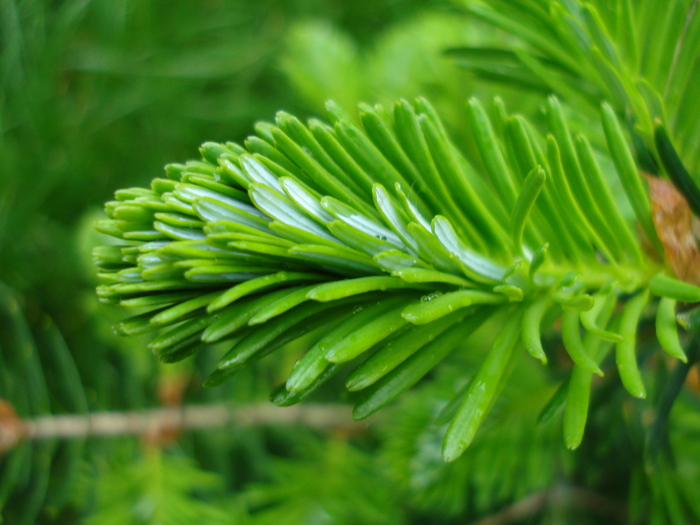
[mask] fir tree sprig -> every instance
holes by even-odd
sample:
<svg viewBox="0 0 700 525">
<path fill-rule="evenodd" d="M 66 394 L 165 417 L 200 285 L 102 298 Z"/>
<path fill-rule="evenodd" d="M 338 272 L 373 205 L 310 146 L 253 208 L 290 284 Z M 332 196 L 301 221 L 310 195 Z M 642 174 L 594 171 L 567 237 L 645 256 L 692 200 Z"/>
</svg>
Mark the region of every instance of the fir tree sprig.
<svg viewBox="0 0 700 525">
<path fill-rule="evenodd" d="M 304 334 L 315 332 L 317 340 L 291 370 L 288 380 L 271 397 L 281 407 L 301 401 L 342 370 L 352 369 L 345 386 L 359 394 L 353 416 L 365 419 L 417 383 L 467 337 L 499 312 L 509 314 L 455 412 L 443 442 L 443 459 L 453 461 L 469 446 L 507 376 L 508 365 L 522 346 L 543 362 L 548 361 L 539 336 L 560 318 L 562 341 L 574 364 L 566 407 L 564 438 L 570 449 L 580 444 L 587 415 L 591 374 L 603 374 L 599 364 L 614 345 L 621 380 L 632 396 L 645 397 L 635 346 L 637 326 L 650 300 L 662 297 L 661 324 L 668 332 L 676 301 L 700 302 L 700 288 L 664 275 L 663 249 L 655 231 L 648 194 L 614 111 L 603 104 L 602 122 L 615 173 L 604 172 L 586 138 L 570 134 L 560 104 L 553 96 L 547 103 L 548 134 L 544 137 L 520 115 L 509 116 L 501 106 L 493 123 L 477 100 L 469 101 L 469 117 L 486 173 L 479 173 L 452 143 L 436 113 L 425 99 L 397 102 L 393 108 L 361 106 L 359 126 L 332 103 L 328 107 L 332 126 L 313 119 L 306 125 L 287 113 L 278 113 L 275 124 L 262 123 L 244 145 L 204 143 L 201 160 L 166 166 L 166 178 L 155 179 L 150 188 L 119 190 L 98 230 L 126 241 L 124 245 L 97 248 L 95 257 L 103 283 L 97 290 L 102 302 L 149 310 L 119 323 L 117 331 L 126 335 L 158 331 L 149 348 L 165 363 L 192 356 L 210 343 L 225 342 L 229 347 L 204 384 L 215 386 Z M 663 349 L 684 360 L 683 350 L 659 336 Z M 616 177 L 626 194 L 614 195 L 609 183 Z M 646 251 L 635 231 L 638 222 L 651 252 Z M 629 218 L 619 211 L 624 201 L 635 215 Z"/>
</svg>

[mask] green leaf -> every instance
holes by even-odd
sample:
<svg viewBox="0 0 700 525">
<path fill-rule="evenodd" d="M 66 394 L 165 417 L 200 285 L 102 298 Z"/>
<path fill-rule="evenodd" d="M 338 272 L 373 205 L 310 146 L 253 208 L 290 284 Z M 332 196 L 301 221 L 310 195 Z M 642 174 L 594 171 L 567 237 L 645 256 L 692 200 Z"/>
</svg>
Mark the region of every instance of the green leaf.
<svg viewBox="0 0 700 525">
<path fill-rule="evenodd" d="M 612 108 L 609 104 L 602 104 L 602 119 L 606 137 L 613 161 L 626 193 L 635 212 L 636 216 L 648 238 L 658 253 L 664 253 L 656 232 L 651 217 L 651 211 L 648 193 L 636 168 L 631 154 L 617 119 Z"/>
<path fill-rule="evenodd" d="M 620 319 L 619 330 L 623 340 L 616 344 L 616 363 L 623 384 L 629 393 L 640 398 L 646 398 L 646 392 L 639 371 L 636 354 L 636 337 L 637 325 L 649 297 L 648 290 L 636 295 L 628 301 L 624 308 Z"/>
<path fill-rule="evenodd" d="M 436 216 L 433 222 L 433 230 L 436 237 L 449 252 L 451 254 L 459 258 L 463 265 L 460 269 L 468 279 L 481 283 L 491 283 L 499 281 L 503 278 L 505 271 L 501 266 L 478 254 L 467 248 L 455 232 L 449 220 L 444 217 Z"/>
<path fill-rule="evenodd" d="M 322 302 L 328 302 L 351 296 L 374 291 L 379 291 L 383 292 L 389 290 L 416 288 L 412 283 L 403 281 L 394 277 L 382 276 L 374 276 L 351 279 L 339 280 L 318 285 L 308 291 L 306 298 Z"/>
<path fill-rule="evenodd" d="M 264 289 L 272 288 L 284 283 L 303 281 L 313 281 L 322 280 L 326 277 L 320 274 L 300 272 L 278 272 L 275 274 L 271 274 L 260 277 L 252 278 L 227 290 L 209 304 L 207 308 L 207 312 L 213 312 L 218 310 L 245 296 L 258 292 Z"/>
<path fill-rule="evenodd" d="M 185 315 L 207 306 L 211 301 L 220 296 L 222 292 L 218 291 L 210 294 L 205 294 L 198 297 L 181 302 L 177 305 L 166 309 L 151 318 L 150 322 L 154 324 L 168 324 L 179 319 L 180 318 Z"/>
<path fill-rule="evenodd" d="M 451 352 L 457 343 L 480 327 L 492 312 L 486 309 L 482 309 L 464 321 L 448 329 L 371 386 L 363 391 L 363 399 L 354 406 L 353 413 L 353 419 L 364 419 L 395 400 L 401 393 L 410 388 Z"/>
<path fill-rule="evenodd" d="M 576 140 L 577 151 L 581 162 L 582 169 L 587 175 L 586 179 L 592 194 L 596 196 L 596 203 L 600 208 L 600 212 L 611 230 L 615 232 L 615 238 L 622 248 L 626 250 L 627 257 L 634 261 L 641 261 L 643 258 L 638 241 L 630 230 L 630 227 L 623 218 L 611 192 L 609 184 L 605 180 L 588 140 L 584 137 L 579 135 Z"/>
<path fill-rule="evenodd" d="M 302 230 L 311 235 L 324 238 L 330 241 L 335 241 L 334 237 L 315 222 L 309 219 L 297 210 L 295 206 L 285 197 L 270 187 L 260 184 L 254 183 L 249 188 L 250 195 L 254 204 L 267 215 L 279 222 L 291 227 Z"/>
<path fill-rule="evenodd" d="M 511 236 L 514 246 L 519 247 L 522 251 L 523 237 L 526 223 L 530 213 L 546 181 L 546 173 L 538 166 L 531 171 L 526 177 L 521 190 L 516 201 L 511 218 Z"/>
<path fill-rule="evenodd" d="M 683 362 L 687 362 L 687 357 L 680 344 L 676 320 L 676 300 L 666 297 L 660 299 L 657 309 L 655 326 L 657 338 L 662 348 L 670 355 L 679 359 Z"/>
<path fill-rule="evenodd" d="M 506 204 L 507 209 L 511 209 L 516 201 L 519 187 L 514 176 L 506 163 L 491 124 L 480 103 L 474 98 L 470 98 L 468 106 L 470 121 L 476 143 L 479 148 L 482 159 L 487 169 L 492 182 L 500 197 Z"/>
<path fill-rule="evenodd" d="M 610 303 L 614 305 L 617 304 L 617 298 L 613 293 L 605 294 L 599 293 L 594 298 L 594 304 L 592 308 L 581 313 L 580 317 L 581 323 L 586 330 L 601 339 L 616 343 L 622 341 L 623 337 L 619 334 L 602 329 L 597 324 L 596 319 L 602 310 L 606 308 Z"/>
<path fill-rule="evenodd" d="M 459 458 L 471 443 L 478 429 L 489 411 L 502 380 L 505 371 L 518 340 L 518 327 L 523 313 L 519 310 L 513 313 L 500 332 L 486 358 L 473 378 L 466 394 L 448 428 L 443 442 L 442 455 L 445 461 L 451 462 Z"/>
<path fill-rule="evenodd" d="M 332 364 L 325 358 L 328 351 L 344 341 L 348 337 L 376 318 L 393 309 L 402 302 L 407 300 L 405 296 L 400 296 L 374 302 L 365 302 L 366 306 L 358 306 L 352 310 L 352 314 L 345 318 L 340 324 L 325 335 L 313 346 L 309 350 L 295 366 L 288 378 L 286 388 L 292 392 L 308 389 Z"/>
<path fill-rule="evenodd" d="M 457 276 L 448 273 L 422 268 L 410 267 L 412 268 L 400 268 L 392 271 L 392 276 L 399 278 L 407 283 L 444 283 L 451 284 L 463 287 L 473 287 L 474 283 Z"/>
<path fill-rule="evenodd" d="M 578 448 L 582 441 L 588 416 L 591 390 L 592 373 L 575 364 L 568 383 L 563 425 L 564 440 L 567 447 L 572 450 Z M 603 343 L 594 333 L 590 332 L 584 336 L 583 345 L 589 355 L 597 362 L 601 362 L 612 346 L 610 342 Z M 593 320 L 595 324 L 607 325 L 616 306 L 616 301 L 607 301 L 602 303 L 600 308 L 596 308 L 595 316 Z"/>
<path fill-rule="evenodd" d="M 522 342 L 528 352 L 535 358 L 539 360 L 545 365 L 547 362 L 547 357 L 542 346 L 540 332 L 542 321 L 547 311 L 554 304 L 550 297 L 544 296 L 535 301 L 525 309 L 522 320 L 521 335 Z"/>
<path fill-rule="evenodd" d="M 403 304 L 398 304 L 397 307 L 373 319 L 348 335 L 340 341 L 326 350 L 325 359 L 331 363 L 339 363 L 348 362 L 404 327 L 408 322 L 402 315 Z M 401 298 L 400 303 L 406 302 L 407 298 Z"/>
<path fill-rule="evenodd" d="M 214 319 L 211 323 L 204 331 L 202 335 L 202 341 L 209 343 L 214 342 L 234 334 L 241 328 L 245 327 L 259 311 L 272 304 L 295 293 L 299 288 L 304 289 L 304 287 L 295 287 L 273 291 L 261 296 L 257 296 L 247 297 L 239 300 L 218 311 Z"/>
<path fill-rule="evenodd" d="M 667 297 L 679 301 L 694 303 L 695 302 L 700 302 L 700 287 L 666 276 L 662 274 L 657 274 L 650 280 L 649 287 L 652 294 L 661 297 Z"/>
<path fill-rule="evenodd" d="M 465 316 L 470 314 L 464 312 L 456 312 L 442 318 L 435 322 L 409 328 L 399 336 L 387 342 L 348 376 L 345 386 L 351 391 L 358 391 L 371 386 L 445 331 L 456 324 L 462 322 Z"/>
<path fill-rule="evenodd" d="M 219 378 L 223 378 L 237 372 L 242 368 L 267 355 L 290 341 L 323 325 L 325 316 L 318 316 L 319 313 L 328 310 L 328 306 L 318 303 L 308 303 L 299 306 L 275 318 L 267 323 L 264 329 L 251 330 L 243 339 L 239 341 L 218 361 L 216 374 L 212 375 L 211 380 L 205 381 L 205 386 L 213 386 L 218 383 Z M 339 309 L 327 312 L 328 316 L 325 322 L 333 318 L 332 314 L 339 316 L 346 315 L 345 309 Z"/>
<path fill-rule="evenodd" d="M 563 342 L 567 352 L 574 362 L 583 369 L 589 372 L 595 373 L 601 376 L 604 375 L 602 371 L 586 349 L 581 340 L 579 330 L 579 326 L 580 312 L 575 310 L 564 310 L 562 317 L 562 324 L 561 329 Z"/>
<path fill-rule="evenodd" d="M 420 325 L 430 323 L 451 313 L 475 304 L 497 304 L 505 302 L 507 298 L 502 295 L 476 290 L 463 290 L 444 294 L 438 293 L 428 295 L 422 297 L 420 303 L 407 305 L 402 312 L 402 316 L 409 322 L 413 324 Z"/>
</svg>

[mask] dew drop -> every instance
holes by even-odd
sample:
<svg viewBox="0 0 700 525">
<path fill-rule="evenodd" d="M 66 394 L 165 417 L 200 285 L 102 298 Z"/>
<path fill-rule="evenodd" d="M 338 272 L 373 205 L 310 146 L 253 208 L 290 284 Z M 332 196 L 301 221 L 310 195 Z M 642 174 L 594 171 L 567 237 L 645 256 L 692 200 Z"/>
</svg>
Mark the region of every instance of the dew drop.
<svg viewBox="0 0 700 525">
<path fill-rule="evenodd" d="M 436 299 L 442 295 L 442 292 L 437 291 L 430 294 L 421 297 L 421 302 L 426 303 L 428 303 Z"/>
</svg>

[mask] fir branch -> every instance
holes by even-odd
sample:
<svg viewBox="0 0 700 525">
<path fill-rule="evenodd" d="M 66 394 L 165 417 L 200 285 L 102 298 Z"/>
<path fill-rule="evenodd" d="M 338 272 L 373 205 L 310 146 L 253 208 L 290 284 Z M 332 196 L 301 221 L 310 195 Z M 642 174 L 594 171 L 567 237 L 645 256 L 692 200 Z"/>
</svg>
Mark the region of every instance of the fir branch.
<svg viewBox="0 0 700 525">
<path fill-rule="evenodd" d="M 538 338 L 545 310 L 550 326 L 560 315 L 564 348 L 583 371 L 603 374 L 593 356 L 599 338 L 617 341 L 617 362 L 624 385 L 635 396 L 644 396 L 644 386 L 637 368 L 634 334 L 650 293 L 658 297 L 692 302 L 700 300 L 700 288 L 664 275 L 661 246 L 652 221 L 650 199 L 614 112 L 603 104 L 602 117 L 610 155 L 629 204 L 657 255 L 645 256 L 631 222 L 611 200 L 609 184 L 581 138 L 578 152 L 557 99 L 551 98 L 548 107 L 550 135 L 542 137 L 524 118 L 501 111 L 502 126 L 493 126 L 477 100 L 469 101 L 475 140 L 488 172 L 480 175 L 449 139 L 436 113 L 425 100 L 396 102 L 392 111 L 362 106 L 360 127 L 329 105 L 333 127 L 307 126 L 288 114 L 279 113 L 275 125 L 258 126 L 259 136 L 246 142 L 251 151 L 235 144 L 206 143 L 201 147 L 202 160 L 166 167 L 167 178 L 154 179 L 150 189 L 120 190 L 106 208 L 109 219 L 98 223 L 98 230 L 126 241 L 125 245 L 99 248 L 94 253 L 103 283 L 97 293 L 103 302 L 151 309 L 121 322 L 116 329 L 125 335 L 160 330 L 149 346 L 164 363 L 182 360 L 219 341 L 230 346 L 204 384 L 213 387 L 307 333 L 316 339 L 271 399 L 282 407 L 302 400 L 347 367 L 355 367 L 345 386 L 361 393 L 352 415 L 358 419 L 371 415 L 422 379 L 464 339 L 492 317 L 509 311 L 510 319 L 465 395 L 444 440 L 443 457 L 454 461 L 469 444 L 488 411 L 522 340 L 533 355 L 545 362 Z M 587 401 L 570 405 L 565 435 L 568 446 L 577 447 L 585 425 Z M 580 373 L 573 393 L 583 394 L 591 377 Z M 605 313 L 593 308 L 599 295 L 609 296 Z M 626 304 L 621 316 L 609 317 L 617 304 Z M 579 332 L 581 320 L 591 333 L 582 340 Z M 592 167 L 591 184 L 580 166 Z M 619 225 L 624 242 L 618 242 L 614 225 Z M 608 327 L 619 320 L 619 333 Z"/>
</svg>

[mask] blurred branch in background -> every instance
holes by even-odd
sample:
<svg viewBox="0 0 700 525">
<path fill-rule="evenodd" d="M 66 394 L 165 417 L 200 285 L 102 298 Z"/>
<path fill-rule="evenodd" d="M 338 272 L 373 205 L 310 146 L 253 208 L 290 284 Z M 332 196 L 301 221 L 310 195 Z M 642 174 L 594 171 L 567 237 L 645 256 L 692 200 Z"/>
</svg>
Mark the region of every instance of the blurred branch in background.
<svg viewBox="0 0 700 525">
<path fill-rule="evenodd" d="M 150 442 L 162 444 L 162 439 L 178 437 L 185 430 L 209 429 L 227 426 L 300 425 L 310 428 L 324 430 L 339 428 L 356 432 L 368 426 L 366 422 L 360 423 L 352 421 L 350 407 L 345 405 L 300 405 L 282 408 L 266 403 L 261 403 L 240 407 L 234 407 L 226 403 L 207 405 L 192 405 L 125 412 L 102 412 L 79 415 L 46 416 L 28 419 L 20 419 L 10 404 L 0 399 L 0 453 L 5 453 L 21 442 L 51 439 L 68 439 L 125 435 L 141 436 Z"/>
</svg>

